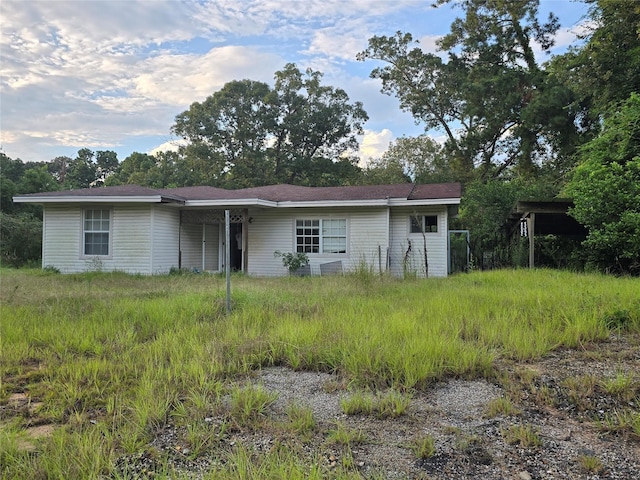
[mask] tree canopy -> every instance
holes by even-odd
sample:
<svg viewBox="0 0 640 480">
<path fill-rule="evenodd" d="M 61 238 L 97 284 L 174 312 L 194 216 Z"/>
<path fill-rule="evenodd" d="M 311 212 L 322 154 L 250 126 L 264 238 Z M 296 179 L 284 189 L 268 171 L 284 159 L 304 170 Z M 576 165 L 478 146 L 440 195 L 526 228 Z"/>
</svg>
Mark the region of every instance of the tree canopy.
<svg viewBox="0 0 640 480">
<path fill-rule="evenodd" d="M 535 40 L 545 51 L 553 47 L 553 36 L 559 28 L 557 18 L 552 15 L 543 23 L 538 18 L 538 2 L 525 0 L 465 0 L 457 2 L 464 10 L 465 16 L 452 24 L 450 33 L 439 40 L 438 45 L 446 58 L 421 50 L 410 33 L 397 32 L 395 36 L 375 36 L 370 39 L 368 48 L 358 55 L 358 60 L 380 60 L 386 65 L 372 69 L 371 77 L 381 79 L 383 93 L 397 96 L 403 109 L 408 111 L 428 129 L 441 129 L 446 135 L 446 146 L 459 179 L 464 181 L 479 177 L 484 179 L 500 176 L 506 169 L 514 168 L 527 175 L 546 158 L 550 147 L 555 147 L 559 139 L 573 138 L 574 122 L 570 111 L 563 108 L 570 92 L 559 83 L 551 83 L 545 72 L 536 62 L 532 45 Z"/>
<path fill-rule="evenodd" d="M 269 183 L 285 183 L 311 185 L 333 184 L 347 182 L 357 174 L 355 152 L 358 146 L 356 136 L 363 133 L 362 124 L 368 117 L 360 102 L 350 103 L 348 95 L 342 89 L 321 85 L 322 73 L 309 69 L 303 73 L 293 64 L 289 64 L 275 74 L 275 85 L 272 89 L 265 83 L 250 80 L 232 81 L 202 102 L 194 102 L 188 110 L 178 115 L 171 131 L 190 142 L 181 152 L 186 162 L 200 172 L 201 183 L 238 188 Z"/>
</svg>

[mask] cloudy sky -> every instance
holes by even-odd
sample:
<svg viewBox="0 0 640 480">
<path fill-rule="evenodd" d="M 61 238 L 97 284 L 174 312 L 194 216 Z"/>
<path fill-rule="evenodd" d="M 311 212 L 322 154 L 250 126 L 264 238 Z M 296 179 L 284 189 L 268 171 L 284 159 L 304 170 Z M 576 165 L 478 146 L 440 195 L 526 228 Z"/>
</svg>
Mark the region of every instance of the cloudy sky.
<svg viewBox="0 0 640 480">
<path fill-rule="evenodd" d="M 370 117 L 361 144 L 361 157 L 379 156 L 393 139 L 406 135 L 417 135 L 423 131 L 408 114 L 399 111 L 397 100 L 379 93 L 380 83 L 369 78 L 374 62 L 356 62 L 355 55 L 366 48 L 368 38 L 374 35 L 392 35 L 398 30 L 412 33 L 426 51 L 434 51 L 435 40 L 446 32 L 458 12 L 447 6 L 432 9 L 430 0 L 215 0 L 211 1 L 125 0 L 87 0 L 65 1 L 1 0 L 0 5 L 0 149 L 10 157 L 30 161 L 48 161 L 60 155 L 74 157 L 79 148 L 116 151 L 121 161 L 133 152 L 151 152 L 162 145 L 178 140 L 169 133 L 176 115 L 221 88 L 228 81 L 245 78 L 273 83 L 273 74 L 289 62 L 323 72 L 325 84 L 345 89 L 352 101 L 361 101 Z M 583 3 L 570 0 L 541 0 L 543 15 L 553 10 L 562 22 L 555 51 L 560 52 L 573 42 L 587 9 Z"/>
</svg>

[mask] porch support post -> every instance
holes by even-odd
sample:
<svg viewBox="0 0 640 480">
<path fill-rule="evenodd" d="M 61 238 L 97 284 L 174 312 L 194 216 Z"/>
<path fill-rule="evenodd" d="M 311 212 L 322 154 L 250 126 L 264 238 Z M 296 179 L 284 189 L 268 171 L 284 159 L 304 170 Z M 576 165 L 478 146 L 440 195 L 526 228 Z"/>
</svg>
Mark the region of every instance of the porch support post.
<svg viewBox="0 0 640 480">
<path fill-rule="evenodd" d="M 226 312 L 228 315 L 231 311 L 231 287 L 230 278 L 231 274 L 230 257 L 230 211 L 225 209 L 225 261 L 226 283 Z"/>
<path fill-rule="evenodd" d="M 206 230 L 204 222 L 202 225 L 202 260 L 201 258 L 202 264 L 202 272 L 206 271 L 205 270 L 206 264 Z"/>
<path fill-rule="evenodd" d="M 241 269 L 243 273 L 248 273 L 248 224 L 249 226 L 248 217 L 248 209 L 244 209 L 242 217 L 242 262 Z"/>
<path fill-rule="evenodd" d="M 535 213 L 531 212 L 527 218 L 527 231 L 529 239 L 529 268 L 533 269 L 535 265 Z"/>
</svg>

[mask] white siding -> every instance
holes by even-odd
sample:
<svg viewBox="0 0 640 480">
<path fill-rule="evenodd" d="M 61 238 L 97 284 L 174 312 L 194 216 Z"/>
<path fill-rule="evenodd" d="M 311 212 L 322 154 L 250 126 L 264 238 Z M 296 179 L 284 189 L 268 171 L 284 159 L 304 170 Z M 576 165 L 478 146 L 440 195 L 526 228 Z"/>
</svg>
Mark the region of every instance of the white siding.
<svg viewBox="0 0 640 480">
<path fill-rule="evenodd" d="M 313 274 L 320 274 L 320 264 L 338 260 L 342 261 L 344 270 L 353 270 L 365 261 L 377 271 L 379 265 L 378 252 L 382 254 L 382 268 L 385 268 L 388 243 L 388 223 L 387 210 L 383 208 L 336 209 L 326 210 L 302 208 L 298 209 L 253 209 L 248 212 L 253 221 L 248 226 L 248 274 L 260 276 L 273 276 L 284 275 L 288 272 L 283 266 L 280 258 L 274 256 L 274 251 L 291 252 L 295 251 L 295 219 L 306 219 L 345 218 L 347 222 L 347 254 L 309 254 L 311 269 Z"/>
<path fill-rule="evenodd" d="M 426 233 L 428 270 L 430 277 L 447 277 L 447 246 L 448 220 L 446 207 L 433 207 L 416 209 L 407 207 L 405 208 L 395 208 L 391 210 L 391 227 L 390 268 L 392 273 L 397 276 L 402 276 L 405 272 L 421 276 L 425 276 L 424 247 L 424 239 L 421 233 L 414 234 L 410 232 L 410 216 L 415 215 L 438 215 L 438 233 Z M 411 252 L 405 265 L 404 259 L 410 241 L 411 243 Z"/>
<path fill-rule="evenodd" d="M 182 268 L 202 270 L 203 266 L 202 252 L 203 244 L 203 226 L 200 224 L 185 224 L 181 226 L 180 243 L 180 249 L 182 253 L 181 264 Z M 205 225 L 205 270 L 210 271 L 219 271 L 219 236 L 220 226 L 216 224 Z"/>
<path fill-rule="evenodd" d="M 121 207 L 117 206 L 112 209 L 112 260 L 104 262 L 107 270 L 120 270 L 135 273 L 150 274 L 154 273 L 151 268 L 151 205 L 126 205 Z"/>
<path fill-rule="evenodd" d="M 81 245 L 82 208 L 77 207 L 46 205 L 44 209 L 43 240 L 43 257 L 42 261 L 43 267 L 52 266 L 64 273 L 78 272 L 86 270 L 85 261 L 80 261 Z"/>
<path fill-rule="evenodd" d="M 82 257 L 82 233 L 83 209 L 91 206 L 46 205 L 45 210 L 45 220 L 43 238 L 43 266 L 53 266 L 66 273 L 94 270 L 98 269 L 108 271 L 119 270 L 134 273 L 151 274 L 150 229 L 151 209 L 149 205 L 125 205 L 101 206 L 93 208 L 110 208 L 111 215 L 110 252 L 109 257 Z"/>
<path fill-rule="evenodd" d="M 180 212 L 178 208 L 163 206 L 154 206 L 152 210 L 152 259 L 151 269 L 154 274 L 159 273 L 168 273 L 172 267 L 178 267 L 179 263 L 179 234 Z"/>
</svg>

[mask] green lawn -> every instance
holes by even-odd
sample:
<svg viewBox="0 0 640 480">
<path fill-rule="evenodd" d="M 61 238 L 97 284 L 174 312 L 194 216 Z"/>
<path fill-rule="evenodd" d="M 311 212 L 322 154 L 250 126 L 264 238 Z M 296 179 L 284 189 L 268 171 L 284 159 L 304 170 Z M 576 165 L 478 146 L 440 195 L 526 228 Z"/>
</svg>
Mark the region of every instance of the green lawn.
<svg viewBox="0 0 640 480">
<path fill-rule="evenodd" d="M 605 340 L 612 330 L 640 332 L 640 280 L 546 270 L 507 270 L 460 275 L 446 279 L 399 280 L 362 273 L 340 277 L 314 277 L 263 279 L 235 275 L 232 279 L 233 313 L 225 315 L 225 278 L 207 275 L 147 277 L 92 272 L 76 275 L 2 269 L 0 273 L 0 427 L 0 473 L 7 478 L 92 478 L 114 476 L 114 463 L 118 456 L 144 451 L 153 431 L 171 419 L 195 417 L 227 407 L 226 416 L 250 422 L 251 412 L 270 400 L 259 391 L 238 393 L 238 379 L 253 370 L 270 365 L 338 373 L 348 384 L 376 390 L 390 389 L 409 395 L 444 377 L 496 377 L 496 360 L 532 360 L 554 349 Z M 54 425 L 53 433 L 38 440 L 29 439 L 25 428 L 39 424 Z M 28 399 L 28 405 L 17 409 L 9 407 L 16 393 Z M 233 404 L 223 408 L 220 398 L 230 395 Z M 314 476 L 313 468 L 301 471 L 301 476 Z M 88 419 L 95 428 L 86 428 Z"/>
</svg>

